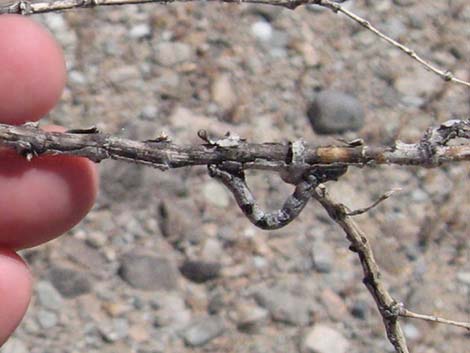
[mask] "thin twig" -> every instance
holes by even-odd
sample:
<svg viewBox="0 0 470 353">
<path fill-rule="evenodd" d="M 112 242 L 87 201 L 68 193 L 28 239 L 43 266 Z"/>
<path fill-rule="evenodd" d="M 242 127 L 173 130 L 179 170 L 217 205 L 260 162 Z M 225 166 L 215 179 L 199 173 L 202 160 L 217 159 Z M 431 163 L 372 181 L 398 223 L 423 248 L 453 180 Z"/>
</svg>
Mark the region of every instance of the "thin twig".
<svg viewBox="0 0 470 353">
<path fill-rule="evenodd" d="M 357 209 L 353 211 L 349 211 L 345 214 L 348 216 L 354 216 L 363 214 L 369 211 L 373 208 L 380 204 L 382 202 L 386 200 L 390 197 L 395 193 L 402 190 L 401 188 L 395 188 L 380 196 L 377 200 L 370 205 L 366 207 Z"/>
<path fill-rule="evenodd" d="M 0 6 L 0 14 L 5 13 L 12 13 L 26 15 L 42 13 L 63 11 L 78 8 L 90 8 L 100 6 L 128 5 L 135 4 L 156 3 L 167 4 L 177 2 L 187 2 L 198 1 L 196 0 L 62 0 L 40 1 L 33 2 L 25 0 L 20 1 L 15 1 L 6 5 Z M 276 6 L 284 7 L 290 9 L 294 9 L 302 5 L 309 4 L 313 4 L 317 5 L 315 0 L 208 0 L 214 2 L 234 3 L 238 4 L 245 3 L 249 3 Z"/>
<path fill-rule="evenodd" d="M 303 5 L 314 5 L 330 9 L 336 13 L 340 12 L 400 50 L 417 62 L 446 81 L 451 81 L 455 83 L 470 87 L 470 82 L 464 80 L 456 77 L 448 70 L 440 69 L 417 54 L 416 51 L 393 39 L 382 32 L 365 19 L 348 10 L 337 2 L 328 0 L 208 0 L 212 2 L 237 3 L 250 3 L 284 7 L 288 9 L 294 9 Z M 189 2 L 198 0 L 61 0 L 41 1 L 33 2 L 25 0 L 20 0 L 4 5 L 0 5 L 0 14 L 12 13 L 16 14 L 29 15 L 42 13 L 62 11 L 79 8 L 90 8 L 100 6 L 109 6 L 139 4 L 152 3 L 159 3 L 166 4 L 176 2 Z"/>
<path fill-rule="evenodd" d="M 367 166 L 382 164 L 413 165 L 427 168 L 439 166 L 443 164 L 470 161 L 470 121 L 452 120 L 427 130 L 420 141 L 414 144 L 406 144 L 398 141 L 392 146 L 375 147 L 366 145 L 356 146 L 317 146 L 305 143 L 300 155 L 301 163 L 296 162 L 291 159 L 298 152 L 292 151 L 297 142 L 287 143 L 248 143 L 242 139 L 231 136 L 210 142 L 204 137 L 204 143 L 197 145 L 180 145 L 170 142 L 167 136 L 160 136 L 153 140 L 143 141 L 134 141 L 101 133 L 94 129 L 71 130 L 67 132 L 46 132 L 31 124 L 16 126 L 0 124 L 0 144 L 12 148 L 29 159 L 41 154 L 82 156 L 96 162 L 108 159 L 122 160 L 150 166 L 164 170 L 188 166 L 218 164 L 225 162 L 237 162 L 242 164 L 244 169 L 261 169 L 282 172 L 295 163 L 298 168 L 306 170 L 313 166 L 332 165 Z M 446 145 L 450 140 L 461 136 L 463 142 L 458 145 Z M 199 133 L 200 138 L 205 134 Z"/>
<path fill-rule="evenodd" d="M 398 315 L 404 317 L 419 319 L 432 322 L 451 325 L 459 327 L 466 329 L 470 331 L 470 322 L 464 322 L 446 319 L 432 315 L 419 314 L 411 311 L 405 308 L 401 305 L 400 306 L 398 311 Z"/>
<path fill-rule="evenodd" d="M 347 210 L 345 206 L 332 200 L 324 186 L 319 186 L 316 191 L 313 197 L 323 206 L 328 213 L 331 219 L 335 221 L 344 231 L 348 240 L 351 244 L 350 249 L 358 254 L 363 269 L 364 277 L 363 282 L 373 297 L 375 301 L 384 323 L 388 339 L 394 347 L 397 353 L 409 353 L 405 338 L 398 319 L 397 303 L 386 289 L 381 279 L 380 270 L 375 260 L 372 249 L 366 236 L 353 220 L 352 218 L 347 215 Z"/>
<path fill-rule="evenodd" d="M 317 5 L 328 8 L 335 12 L 340 12 L 384 40 L 400 50 L 422 65 L 428 70 L 436 74 L 445 81 L 451 81 L 466 86 L 470 88 L 470 82 L 461 79 L 454 76 L 451 71 L 440 69 L 426 60 L 416 53 L 416 51 L 411 49 L 403 44 L 386 35 L 374 26 L 367 20 L 355 14 L 339 4 L 329 0 L 317 0 L 319 1 L 314 1 Z"/>
</svg>

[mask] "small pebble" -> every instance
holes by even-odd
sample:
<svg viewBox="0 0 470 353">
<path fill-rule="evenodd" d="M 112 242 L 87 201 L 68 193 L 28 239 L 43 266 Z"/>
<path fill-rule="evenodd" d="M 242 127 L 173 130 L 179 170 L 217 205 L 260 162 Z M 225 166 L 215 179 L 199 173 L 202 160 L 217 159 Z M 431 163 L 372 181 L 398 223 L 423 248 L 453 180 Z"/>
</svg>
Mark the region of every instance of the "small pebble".
<svg viewBox="0 0 470 353">
<path fill-rule="evenodd" d="M 151 36 L 151 29 L 149 25 L 145 23 L 141 24 L 139 24 L 132 27 L 129 32 L 129 37 L 135 39 L 140 39 Z"/>
<path fill-rule="evenodd" d="M 267 309 L 275 321 L 280 321 L 289 324 L 303 326 L 309 324 L 311 320 L 311 314 L 312 308 L 311 301 L 293 294 L 284 290 L 275 288 L 266 288 L 256 292 L 254 297 L 258 304 Z"/>
<path fill-rule="evenodd" d="M 418 340 L 421 336 L 421 334 L 418 328 L 414 325 L 410 323 L 404 323 L 402 327 L 403 329 L 403 331 L 407 339 L 412 340 Z"/>
<path fill-rule="evenodd" d="M 180 270 L 183 275 L 190 280 L 198 283 L 202 283 L 216 278 L 219 276 L 221 268 L 220 264 L 216 262 L 196 261 L 191 261 L 187 260 L 181 267 Z"/>
<path fill-rule="evenodd" d="M 313 257 L 313 261 L 315 269 L 320 273 L 328 273 L 332 271 L 334 260 L 334 254 L 331 248 L 331 244 L 325 244 L 322 242 L 316 242 L 312 249 Z"/>
<path fill-rule="evenodd" d="M 205 318 L 198 320 L 192 323 L 182 332 L 182 336 L 184 340 L 187 345 L 193 347 L 202 346 L 222 334 L 225 328 L 222 319 L 214 316 L 210 316 Z"/>
<path fill-rule="evenodd" d="M 160 65 L 164 66 L 169 67 L 186 62 L 191 60 L 193 54 L 193 50 L 188 44 L 180 42 L 162 42 L 155 47 L 155 59 Z"/>
<path fill-rule="evenodd" d="M 322 324 L 316 324 L 306 335 L 303 344 L 303 353 L 346 353 L 349 348 L 349 343 L 347 339 L 340 333 L 334 329 Z"/>
<path fill-rule="evenodd" d="M 367 318 L 369 307 L 367 303 L 363 300 L 357 300 L 359 301 L 354 301 L 354 302 L 351 307 L 350 311 L 353 316 L 359 319 L 364 320 Z"/>
<path fill-rule="evenodd" d="M 273 30 L 271 25 L 269 22 L 262 20 L 264 21 L 259 21 L 252 24 L 251 29 L 251 30 L 255 37 L 262 41 L 268 42 L 267 41 L 271 40 L 271 39 L 273 35 Z"/>
<path fill-rule="evenodd" d="M 260 325 L 267 322 L 269 318 L 269 312 L 265 309 L 254 304 L 248 303 L 239 303 L 235 309 L 234 317 L 236 321 L 237 328 L 242 331 L 249 332 L 256 332 Z"/>
<path fill-rule="evenodd" d="M 61 295 L 51 283 L 47 281 L 39 281 L 36 286 L 36 292 L 38 300 L 41 306 L 47 309 L 56 310 L 60 309 L 62 306 L 64 301 Z"/>
<path fill-rule="evenodd" d="M 458 272 L 457 275 L 457 279 L 459 282 L 464 284 L 470 286 L 470 272 Z"/>
<path fill-rule="evenodd" d="M 39 310 L 37 314 L 37 320 L 40 326 L 44 329 L 49 329 L 53 327 L 57 324 L 58 320 L 57 315 L 53 312 L 46 310 Z"/>
<path fill-rule="evenodd" d="M 224 186 L 217 182 L 212 180 L 205 182 L 203 189 L 203 194 L 206 200 L 212 205 L 220 208 L 224 208 L 228 206 L 230 201 L 230 196 Z"/>
</svg>

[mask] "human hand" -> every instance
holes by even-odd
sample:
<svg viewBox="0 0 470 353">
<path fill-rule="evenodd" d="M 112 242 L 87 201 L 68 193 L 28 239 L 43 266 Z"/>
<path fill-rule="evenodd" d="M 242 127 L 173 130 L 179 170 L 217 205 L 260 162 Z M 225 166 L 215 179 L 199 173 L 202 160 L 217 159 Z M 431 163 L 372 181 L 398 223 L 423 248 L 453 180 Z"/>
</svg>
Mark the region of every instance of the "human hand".
<svg viewBox="0 0 470 353">
<path fill-rule="evenodd" d="M 86 159 L 76 157 L 54 156 L 40 156 L 29 162 L 12 151 L 0 146 L 0 346 L 4 343 L 18 325 L 26 310 L 31 296 L 31 277 L 26 265 L 14 251 L 38 245 L 58 236 L 72 227 L 81 220 L 90 209 L 95 199 L 98 186 L 98 178 L 94 164 Z M 66 71 L 62 52 L 50 34 L 30 19 L 14 15 L 0 15 L 0 123 L 19 124 L 29 121 L 37 121 L 55 105 L 60 97 L 65 84 Z M 60 127 L 49 127 L 48 130 L 60 130 Z"/>
</svg>

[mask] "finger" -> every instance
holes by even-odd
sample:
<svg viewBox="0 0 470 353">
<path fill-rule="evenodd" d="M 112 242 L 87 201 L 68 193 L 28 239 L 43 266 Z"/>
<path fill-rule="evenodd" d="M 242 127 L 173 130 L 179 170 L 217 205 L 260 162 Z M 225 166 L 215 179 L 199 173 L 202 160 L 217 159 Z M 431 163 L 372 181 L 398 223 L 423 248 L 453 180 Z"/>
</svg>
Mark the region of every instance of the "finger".
<svg viewBox="0 0 470 353">
<path fill-rule="evenodd" d="M 65 83 L 66 74 L 63 53 L 51 35 L 43 28 L 32 20 L 21 16 L 13 15 L 0 15 L 0 122 L 12 124 L 20 124 L 26 121 L 36 121 L 44 115 L 56 104 L 62 93 Z"/>
<path fill-rule="evenodd" d="M 98 177 L 94 163 L 83 158 L 64 156 L 42 156 L 34 158 L 29 162 L 12 151 L 2 151 L 0 157 L 0 246 L 16 249 L 35 246 L 62 234 L 71 228 L 83 218 L 92 206 L 96 197 L 98 186 Z M 59 130 L 55 126 L 53 130 Z"/>
<path fill-rule="evenodd" d="M 24 262 L 17 255 L 10 251 L 1 249 L 0 252 L 0 296 L 1 300 L 0 311 L 0 347 L 5 342 L 18 325 L 25 313 L 30 300 L 31 292 L 31 277 L 28 269 Z"/>
</svg>

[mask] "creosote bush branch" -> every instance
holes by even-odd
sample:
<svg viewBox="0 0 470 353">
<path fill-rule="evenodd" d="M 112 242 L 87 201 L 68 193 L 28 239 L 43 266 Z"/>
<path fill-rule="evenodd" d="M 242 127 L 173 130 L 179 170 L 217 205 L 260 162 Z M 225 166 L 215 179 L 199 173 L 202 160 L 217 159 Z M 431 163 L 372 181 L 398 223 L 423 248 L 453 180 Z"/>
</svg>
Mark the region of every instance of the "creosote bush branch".
<svg viewBox="0 0 470 353">
<path fill-rule="evenodd" d="M 216 139 L 209 138 L 204 130 L 198 133 L 204 143 L 197 145 L 180 145 L 171 142 L 168 136 L 163 135 L 147 141 L 136 141 L 100 133 L 96 128 L 68 130 L 64 133 L 43 131 L 34 124 L 15 126 L 0 123 L 0 144 L 12 147 L 28 158 L 43 154 L 82 156 L 96 162 L 108 159 L 122 160 L 150 166 L 164 170 L 188 166 L 218 164 L 225 162 L 237 162 L 243 164 L 243 169 L 263 169 L 281 172 L 295 164 L 296 168 L 306 170 L 314 166 L 325 165 L 371 166 L 385 164 L 409 165 L 425 167 L 437 167 L 445 163 L 470 161 L 470 120 L 460 120 L 454 119 L 428 129 L 417 143 L 407 144 L 397 140 L 392 146 L 367 146 L 361 140 L 334 146 L 316 146 L 302 142 L 302 151 L 295 150 L 296 141 L 287 143 L 250 143 L 238 136 L 229 134 L 224 137 Z M 461 139 L 461 143 L 449 144 L 452 140 Z"/>
<path fill-rule="evenodd" d="M 366 146 L 360 139 L 341 146 L 309 146 L 302 140 L 285 143 L 252 144 L 237 136 L 228 134 L 221 138 L 209 137 L 206 131 L 202 130 L 197 133 L 203 142 L 199 145 L 184 146 L 175 144 L 164 134 L 154 139 L 140 142 L 116 137 L 101 133 L 95 128 L 75 129 L 64 132 L 48 132 L 41 130 L 36 123 L 28 123 L 22 126 L 0 125 L 0 144 L 12 148 L 29 160 L 42 155 L 69 155 L 85 157 L 97 162 L 107 159 L 117 159 L 147 165 L 163 170 L 186 166 L 207 165 L 211 176 L 221 180 L 232 193 L 240 207 L 250 221 L 262 229 L 275 229 L 285 226 L 298 216 L 311 196 L 325 208 L 331 218 L 341 226 L 351 244 L 350 249 L 358 254 L 364 272 L 364 283 L 373 297 L 383 319 L 388 338 L 398 353 L 409 353 L 398 317 L 410 317 L 468 328 L 470 324 L 414 313 L 404 308 L 402 304 L 393 299 L 381 281 L 379 269 L 366 236 L 352 220 L 352 216 L 366 212 L 391 196 L 390 192 L 385 194 L 369 207 L 355 211 L 349 211 L 346 207 L 331 200 L 322 182 L 336 179 L 346 172 L 348 166 L 373 166 L 379 164 L 392 164 L 437 167 L 445 163 L 470 161 L 470 120 L 458 120 L 454 119 L 427 129 L 420 141 L 414 144 L 407 144 L 397 141 L 391 146 L 376 147 Z M 269 170 L 279 172 L 284 181 L 296 185 L 295 191 L 286 201 L 280 210 L 268 213 L 259 208 L 244 179 L 243 170 L 248 168 Z"/>
<path fill-rule="evenodd" d="M 42 155 L 69 155 L 85 157 L 97 162 L 107 159 L 122 160 L 150 166 L 163 170 L 188 166 L 208 166 L 210 175 L 220 180 L 227 186 L 250 221 L 264 229 L 272 229 L 286 225 L 300 213 L 308 200 L 313 197 L 322 205 L 329 215 L 343 230 L 351 245 L 350 249 L 358 255 L 364 274 L 364 283 L 371 294 L 382 317 L 387 335 L 396 352 L 405 353 L 409 352 L 399 320 L 401 316 L 457 326 L 470 330 L 470 323 L 455 321 L 434 316 L 414 313 L 392 297 L 381 280 L 380 271 L 367 238 L 351 217 L 367 212 L 390 197 L 392 192 L 386 193 L 369 207 L 353 211 L 332 200 L 322 182 L 338 179 L 351 166 L 366 167 L 378 165 L 409 165 L 427 168 L 438 167 L 444 164 L 470 161 L 470 120 L 450 120 L 434 127 L 430 127 L 416 143 L 408 144 L 398 141 L 389 146 L 367 146 L 361 140 L 332 146 L 315 146 L 300 140 L 284 143 L 270 143 L 262 144 L 250 143 L 237 136 L 229 135 L 218 138 L 209 137 L 204 130 L 197 133 L 203 141 L 198 145 L 180 145 L 173 143 L 165 134 L 148 141 L 134 141 L 101 133 L 94 128 L 69 130 L 63 133 L 42 131 L 35 123 L 18 126 L 0 125 L 0 145 L 12 148 L 29 160 Z M 291 9 L 308 4 L 327 8 L 336 13 L 341 13 L 403 52 L 430 71 L 447 81 L 470 87 L 470 82 L 455 77 L 447 70 L 442 70 L 421 57 L 413 50 L 383 33 L 366 20 L 338 4 L 344 1 L 316 0 L 209 0 L 215 2 L 238 3 L 252 3 L 279 6 Z M 285 182 L 296 185 L 296 190 L 286 201 L 282 209 L 268 214 L 259 208 L 244 179 L 243 171 L 247 169 L 260 169 L 279 172 Z M 18 1 L 5 5 L 0 5 L 0 14 L 15 13 L 24 15 L 100 6 L 155 3 L 187 2 L 191 0 L 52 0 L 48 1 Z"/>
</svg>

